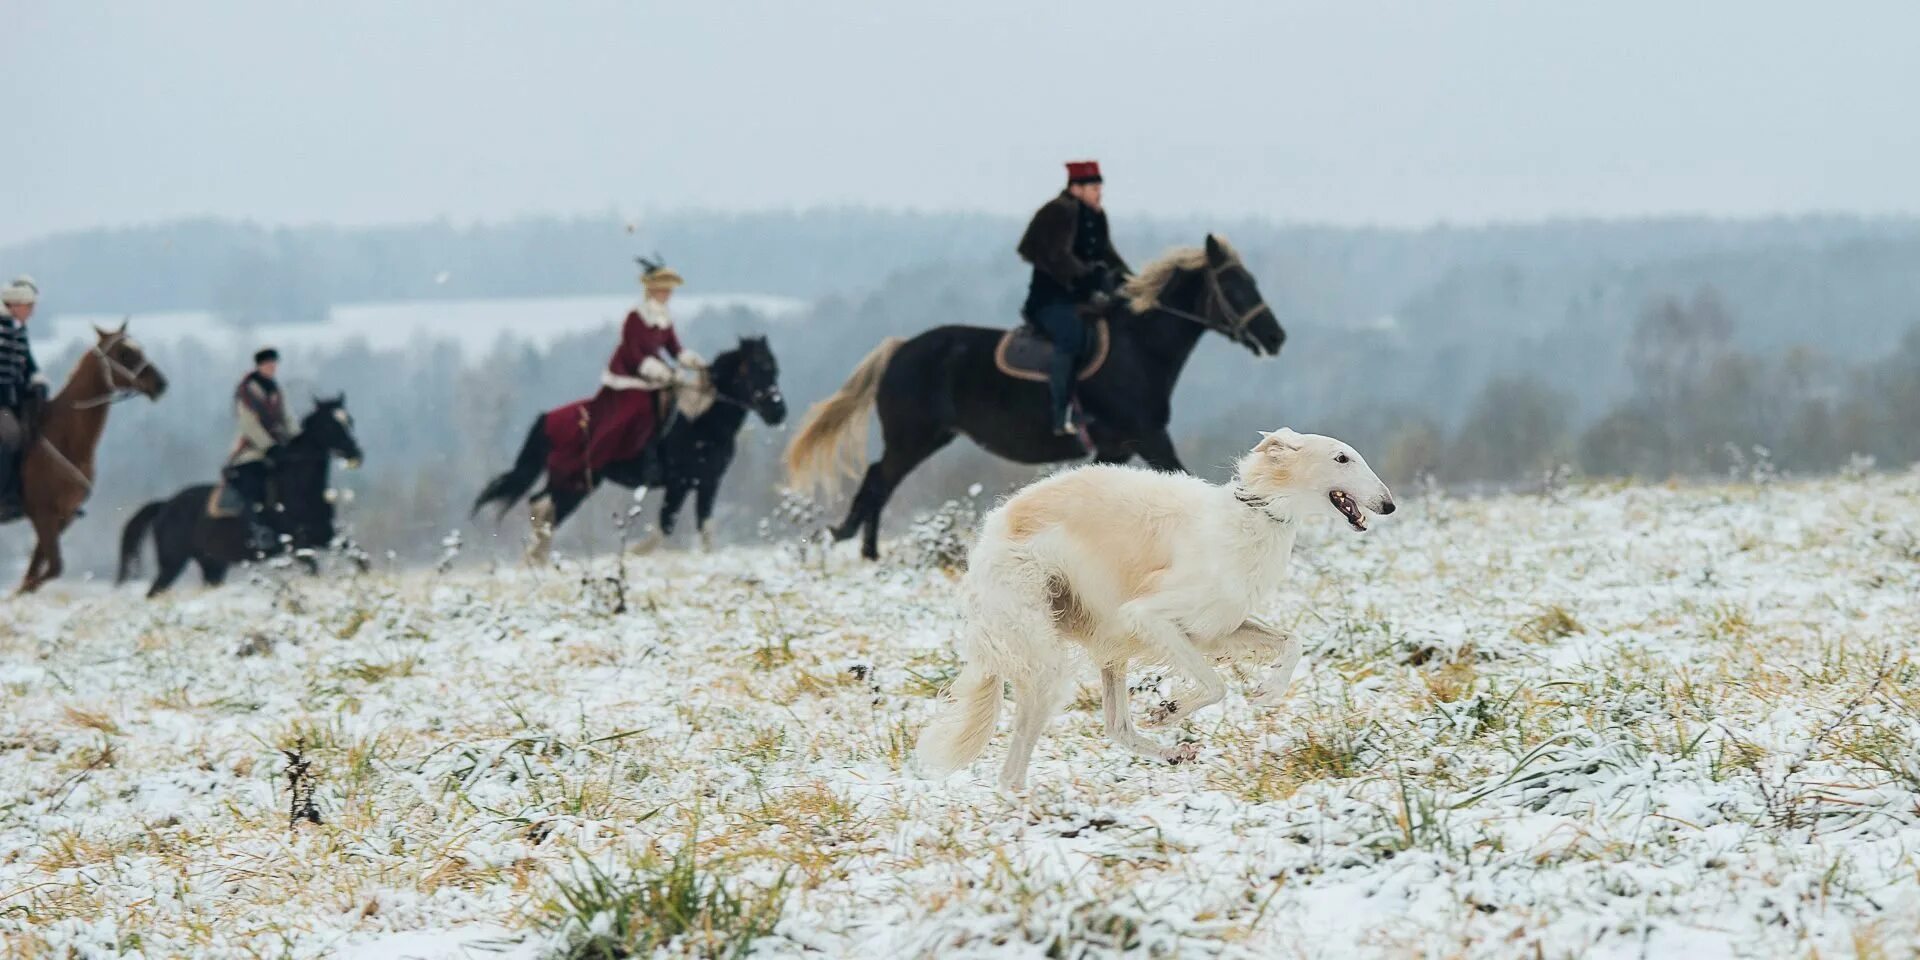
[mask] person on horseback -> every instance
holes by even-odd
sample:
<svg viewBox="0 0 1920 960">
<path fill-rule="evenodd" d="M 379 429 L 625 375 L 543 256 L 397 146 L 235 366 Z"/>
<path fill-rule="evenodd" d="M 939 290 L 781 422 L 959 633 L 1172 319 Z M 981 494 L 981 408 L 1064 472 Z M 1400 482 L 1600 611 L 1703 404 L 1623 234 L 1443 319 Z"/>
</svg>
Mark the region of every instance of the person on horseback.
<svg viewBox="0 0 1920 960">
<path fill-rule="evenodd" d="M 235 391 L 235 410 L 238 432 L 223 473 L 229 486 L 245 500 L 251 550 L 263 555 L 271 552 L 277 541 L 277 534 L 266 518 L 270 480 L 277 466 L 275 459 L 281 449 L 298 431 L 276 379 L 280 355 L 271 347 L 259 350 L 254 356 L 255 368 L 241 380 Z"/>
<path fill-rule="evenodd" d="M 591 487 L 591 474 L 613 463 L 632 459 L 647 451 L 667 408 L 663 393 L 678 384 L 699 384 L 707 365 L 700 355 L 681 345 L 667 306 L 675 289 L 685 283 L 679 272 L 657 260 L 639 259 L 644 297 L 624 318 L 621 340 L 601 377 L 601 390 L 590 400 L 550 412 L 549 434 L 555 442 L 549 458 L 549 487 L 577 492 Z"/>
<path fill-rule="evenodd" d="M 0 292 L 0 517 L 11 517 L 19 512 L 22 492 L 19 488 L 20 467 L 25 449 L 48 398 L 48 381 L 39 371 L 30 348 L 27 326 L 37 303 L 38 288 L 31 277 L 22 275 Z"/>
<path fill-rule="evenodd" d="M 1112 244 L 1102 203 L 1103 179 L 1096 161 L 1067 162 L 1068 184 L 1064 191 L 1046 204 L 1033 217 L 1017 247 L 1020 257 L 1034 267 L 1022 315 L 1055 346 L 1048 372 L 1055 434 L 1077 434 L 1071 407 L 1074 377 L 1089 347 L 1088 326 L 1081 314 L 1082 308 L 1104 309 L 1130 270 Z"/>
</svg>

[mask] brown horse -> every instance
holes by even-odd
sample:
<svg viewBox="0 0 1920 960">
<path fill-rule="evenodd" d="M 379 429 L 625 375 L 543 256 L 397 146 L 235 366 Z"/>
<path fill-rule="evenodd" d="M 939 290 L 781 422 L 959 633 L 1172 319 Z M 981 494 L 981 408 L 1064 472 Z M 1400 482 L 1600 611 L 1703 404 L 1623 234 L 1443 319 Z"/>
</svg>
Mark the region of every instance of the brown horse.
<svg viewBox="0 0 1920 960">
<path fill-rule="evenodd" d="M 104 431 L 110 404 L 139 394 L 157 400 L 166 389 L 166 380 L 127 333 L 125 323 L 116 331 L 103 331 L 96 327 L 97 343 L 81 357 L 62 389 L 51 399 L 21 466 L 24 513 L 36 534 L 36 544 L 19 592 L 31 593 L 63 571 L 59 539 L 92 491 L 96 449 Z"/>
</svg>

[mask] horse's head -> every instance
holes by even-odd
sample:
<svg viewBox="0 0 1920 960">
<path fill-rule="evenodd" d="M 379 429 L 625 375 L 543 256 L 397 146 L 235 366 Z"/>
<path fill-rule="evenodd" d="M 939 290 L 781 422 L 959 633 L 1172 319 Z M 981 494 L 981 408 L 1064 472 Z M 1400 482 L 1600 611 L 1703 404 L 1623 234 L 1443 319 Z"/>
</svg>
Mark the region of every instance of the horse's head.
<svg viewBox="0 0 1920 960">
<path fill-rule="evenodd" d="M 364 458 L 353 429 L 353 419 L 346 409 L 345 397 L 342 393 L 331 399 L 314 397 L 315 408 L 301 422 L 301 435 L 328 454 L 342 459 L 349 468 L 357 468 Z"/>
<path fill-rule="evenodd" d="M 1254 279 L 1234 250 L 1222 240 L 1209 233 L 1204 244 L 1210 296 L 1206 312 L 1210 321 L 1220 324 L 1217 329 L 1258 355 L 1277 355 L 1286 338 L 1286 334 L 1260 292 Z"/>
<path fill-rule="evenodd" d="M 728 368 L 723 372 L 730 386 L 728 392 L 736 402 L 743 403 L 770 426 L 779 426 L 786 417 L 786 405 L 778 384 L 779 366 L 764 336 L 741 337 L 737 348 L 727 353 L 721 360 Z"/>
<path fill-rule="evenodd" d="M 1287 337 L 1237 253 L 1223 240 L 1209 233 L 1202 248 L 1178 248 L 1147 266 L 1123 288 L 1133 312 L 1141 315 L 1158 312 L 1193 322 L 1243 345 L 1257 355 L 1276 355 Z"/>
<path fill-rule="evenodd" d="M 123 322 L 120 328 L 110 331 L 95 327 L 97 339 L 93 352 L 101 364 L 102 374 L 111 397 L 138 393 L 156 401 L 167 389 L 167 379 L 150 361 L 142 348 L 127 332 L 127 323 Z"/>
</svg>

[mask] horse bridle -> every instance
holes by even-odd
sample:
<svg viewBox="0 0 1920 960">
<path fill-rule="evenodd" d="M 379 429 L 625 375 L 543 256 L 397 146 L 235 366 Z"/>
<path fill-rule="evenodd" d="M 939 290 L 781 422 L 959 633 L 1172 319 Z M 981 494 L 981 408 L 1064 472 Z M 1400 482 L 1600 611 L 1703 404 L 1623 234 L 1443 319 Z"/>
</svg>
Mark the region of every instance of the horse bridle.
<svg viewBox="0 0 1920 960">
<path fill-rule="evenodd" d="M 724 402 L 751 412 L 758 412 L 760 404 L 770 401 L 785 402 L 776 383 L 753 391 L 743 400 L 727 395 L 713 378 L 710 367 L 703 374 L 717 401 Z M 748 359 L 743 356 L 739 361 L 738 376 L 743 380 L 747 371 Z"/>
<path fill-rule="evenodd" d="M 142 352 L 140 368 L 136 369 L 129 368 L 114 358 L 108 351 L 130 338 L 123 332 L 111 336 L 103 343 L 96 343 L 91 351 L 100 359 L 103 379 L 107 392 L 99 397 L 75 403 L 76 409 L 90 409 L 100 406 L 115 403 L 141 395 L 137 383 L 139 377 L 151 367 L 151 362 Z M 124 378 L 124 382 L 117 381 L 116 376 Z"/>
<path fill-rule="evenodd" d="M 1194 322 L 1209 330 L 1227 335 L 1237 342 L 1246 343 L 1248 339 L 1246 331 L 1253 319 L 1263 313 L 1271 314 L 1271 308 L 1263 299 L 1255 306 L 1243 312 L 1237 312 L 1225 294 L 1220 277 L 1227 269 L 1246 269 L 1236 258 L 1222 265 L 1208 264 L 1204 270 L 1206 292 L 1198 314 L 1162 304 L 1157 297 L 1153 305 L 1154 309 Z M 1224 320 L 1217 323 L 1213 318 L 1215 306 Z"/>
</svg>

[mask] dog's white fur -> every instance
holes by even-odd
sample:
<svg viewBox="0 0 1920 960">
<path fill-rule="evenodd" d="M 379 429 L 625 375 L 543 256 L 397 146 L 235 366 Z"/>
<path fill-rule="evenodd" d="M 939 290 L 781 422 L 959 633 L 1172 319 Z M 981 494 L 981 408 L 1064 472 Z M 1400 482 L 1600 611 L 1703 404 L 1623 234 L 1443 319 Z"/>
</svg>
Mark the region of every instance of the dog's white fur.
<svg viewBox="0 0 1920 960">
<path fill-rule="evenodd" d="M 997 724 L 1003 681 L 1010 681 L 1016 705 L 1012 742 L 1000 780 L 1003 788 L 1020 789 L 1037 738 L 1073 691 L 1078 653 L 1100 668 L 1106 734 L 1123 747 L 1143 756 L 1175 762 L 1194 757 L 1192 746 L 1166 747 L 1135 732 L 1128 710 L 1128 664 L 1135 660 L 1164 664 L 1193 682 L 1164 708 L 1158 723 L 1170 724 L 1222 699 L 1226 687 L 1213 662 L 1258 654 L 1273 660 L 1261 687 L 1274 697 L 1284 691 L 1300 656 L 1299 642 L 1250 616 L 1277 588 L 1287 569 L 1298 525 L 1309 518 L 1337 517 L 1364 531 L 1364 513 L 1392 513 L 1391 493 L 1353 448 L 1335 439 L 1285 429 L 1268 434 L 1239 462 L 1235 483 L 1219 487 L 1193 477 L 1110 465 L 1088 466 L 1051 476 L 1024 489 L 986 516 L 963 585 L 968 622 L 962 644 L 965 666 L 949 690 L 951 701 L 921 735 L 917 750 L 924 770 L 940 774 L 964 767 L 982 753 Z M 1356 515 L 1345 515 L 1331 495 L 1344 492 Z"/>
</svg>

